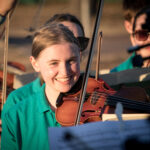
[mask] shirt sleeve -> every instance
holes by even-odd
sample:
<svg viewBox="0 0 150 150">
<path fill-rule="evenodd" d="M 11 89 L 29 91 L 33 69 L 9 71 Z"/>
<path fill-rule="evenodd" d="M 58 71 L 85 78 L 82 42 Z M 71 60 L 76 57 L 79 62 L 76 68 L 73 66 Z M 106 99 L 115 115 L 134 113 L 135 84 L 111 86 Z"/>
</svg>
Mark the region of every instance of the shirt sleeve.
<svg viewBox="0 0 150 150">
<path fill-rule="evenodd" d="M 21 101 L 16 97 L 18 96 L 15 96 L 14 90 L 13 92 L 9 94 L 5 103 L 3 107 L 2 114 L 1 113 L 2 116 L 5 115 L 6 112 L 19 101 Z"/>
<path fill-rule="evenodd" d="M 17 142 L 15 136 L 15 132 L 14 127 L 13 129 L 14 124 L 11 119 L 10 119 L 8 114 L 5 114 L 2 118 L 2 128 L 1 143 L 1 150 L 18 150 L 17 146 Z"/>
</svg>

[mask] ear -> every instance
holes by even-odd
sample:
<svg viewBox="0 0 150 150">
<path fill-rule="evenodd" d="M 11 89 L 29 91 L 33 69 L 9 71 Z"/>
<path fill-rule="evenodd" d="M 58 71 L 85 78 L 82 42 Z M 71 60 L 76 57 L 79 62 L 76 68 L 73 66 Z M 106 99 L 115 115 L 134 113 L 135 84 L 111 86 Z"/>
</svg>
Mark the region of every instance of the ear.
<svg viewBox="0 0 150 150">
<path fill-rule="evenodd" d="M 32 66 L 36 72 L 39 72 L 40 70 L 37 60 L 32 56 L 30 56 L 30 61 L 32 65 Z"/>
<path fill-rule="evenodd" d="M 125 28 L 129 34 L 132 34 L 132 26 L 133 26 L 132 22 L 125 20 L 124 23 Z"/>
</svg>

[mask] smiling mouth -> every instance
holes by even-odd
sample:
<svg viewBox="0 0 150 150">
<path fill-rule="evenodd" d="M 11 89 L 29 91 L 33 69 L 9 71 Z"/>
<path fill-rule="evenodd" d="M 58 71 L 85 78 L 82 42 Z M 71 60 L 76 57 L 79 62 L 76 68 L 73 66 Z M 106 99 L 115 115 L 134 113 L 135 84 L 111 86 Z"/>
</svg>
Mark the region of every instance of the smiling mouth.
<svg viewBox="0 0 150 150">
<path fill-rule="evenodd" d="M 67 83 L 70 82 L 71 78 L 72 77 L 67 77 L 63 78 L 56 78 L 56 81 L 63 83 Z"/>
</svg>

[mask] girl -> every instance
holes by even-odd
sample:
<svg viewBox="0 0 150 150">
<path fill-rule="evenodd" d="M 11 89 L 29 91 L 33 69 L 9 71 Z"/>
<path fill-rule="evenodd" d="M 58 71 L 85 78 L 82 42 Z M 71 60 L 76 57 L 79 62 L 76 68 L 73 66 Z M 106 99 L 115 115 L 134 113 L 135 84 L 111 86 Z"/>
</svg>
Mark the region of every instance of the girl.
<svg viewBox="0 0 150 150">
<path fill-rule="evenodd" d="M 60 23 L 66 26 L 72 31 L 74 35 L 78 40 L 80 44 L 81 50 L 80 48 L 81 52 L 85 50 L 88 44 L 89 39 L 85 37 L 84 29 L 82 25 L 78 19 L 74 16 L 70 14 L 64 13 L 66 14 L 56 14 L 47 21 L 45 25 L 47 25 L 51 24 L 55 22 Z M 36 92 L 39 92 L 40 88 L 41 90 L 41 86 L 43 82 L 43 81 L 40 77 L 36 78 L 36 79 L 25 86 L 22 87 L 12 92 L 9 95 L 5 104 L 3 108 L 2 115 L 3 116 L 7 110 L 8 110 L 14 105 L 20 101 L 22 101 L 26 96 L 27 98 L 29 94 L 30 95 Z"/>
<path fill-rule="evenodd" d="M 37 32 L 36 32 L 33 40 L 32 51 L 32 55 L 30 58 L 31 63 L 36 72 L 40 73 L 44 81 L 44 83 L 39 91 L 31 94 L 26 97 L 21 101 L 7 111 L 2 118 L 2 150 L 17 150 L 15 149 L 28 150 L 33 149 L 40 150 L 45 150 L 49 149 L 48 138 L 48 127 L 60 126 L 60 124 L 56 121 L 55 116 L 56 102 L 58 97 L 60 93 L 65 93 L 71 90 L 71 89 L 75 84 L 78 80 L 80 75 L 80 46 L 77 40 L 69 29 L 61 24 L 57 23 L 54 23 L 47 26 L 43 27 Z"/>
</svg>

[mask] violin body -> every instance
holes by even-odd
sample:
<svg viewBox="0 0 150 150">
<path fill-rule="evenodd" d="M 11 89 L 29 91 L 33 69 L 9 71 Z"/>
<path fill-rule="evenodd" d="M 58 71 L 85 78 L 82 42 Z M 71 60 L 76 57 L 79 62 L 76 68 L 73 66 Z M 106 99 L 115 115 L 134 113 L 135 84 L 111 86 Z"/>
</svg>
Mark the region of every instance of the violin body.
<svg viewBox="0 0 150 150">
<path fill-rule="evenodd" d="M 98 93 L 100 92 L 112 94 L 116 93 L 112 88 L 111 90 L 108 86 L 103 80 L 97 81 L 91 78 L 89 78 L 88 81 L 87 89 L 86 94 L 85 103 L 84 101 L 80 122 L 81 124 L 86 122 L 97 121 L 95 120 L 99 121 L 102 119 L 99 117 L 101 114 L 102 108 L 104 105 L 106 98 L 107 97 L 102 94 L 97 96 L 97 91 Z M 79 103 L 78 103 L 80 92 L 79 90 L 77 93 L 72 95 L 68 95 L 67 97 L 63 97 L 63 102 L 61 106 L 56 109 L 56 118 L 59 123 L 65 125 L 63 126 L 74 125 L 74 123 L 76 118 L 77 110 Z M 105 83 L 105 88 L 104 86 Z M 95 93 L 95 97 L 94 95 Z M 70 123 L 71 121 L 71 125 Z M 59 115 L 60 114 L 62 115 Z"/>
<path fill-rule="evenodd" d="M 129 88 L 129 95 L 126 89 L 124 93 L 123 91 L 125 90 L 118 91 L 118 92 L 110 88 L 104 81 L 100 79 L 98 81 L 92 78 L 89 78 L 88 81 L 85 99 L 83 106 L 81 115 L 80 120 L 80 124 L 87 123 L 85 122 L 101 121 L 102 119 L 102 114 L 107 113 L 114 113 L 116 103 L 118 102 L 122 102 L 123 106 L 125 106 L 124 113 L 133 113 L 150 112 L 150 105 L 147 106 L 147 102 L 143 101 L 147 101 L 146 96 L 140 92 L 135 89 L 132 91 Z M 78 93 L 68 95 L 63 97 L 62 100 L 63 101 L 61 105 L 56 109 L 56 118 L 59 123 L 64 126 L 72 126 L 74 125 L 79 104 L 78 100 L 79 100 L 80 91 L 76 92 Z M 136 99 L 130 96 L 131 92 L 132 94 L 134 93 L 132 92 L 136 92 L 136 96 L 138 97 L 138 101 L 133 100 L 129 100 L 125 98 L 122 98 L 122 95 L 125 94 L 131 99 Z M 145 107 L 142 110 L 141 107 Z M 136 105 L 135 106 L 135 107 L 132 106 Z"/>
</svg>

